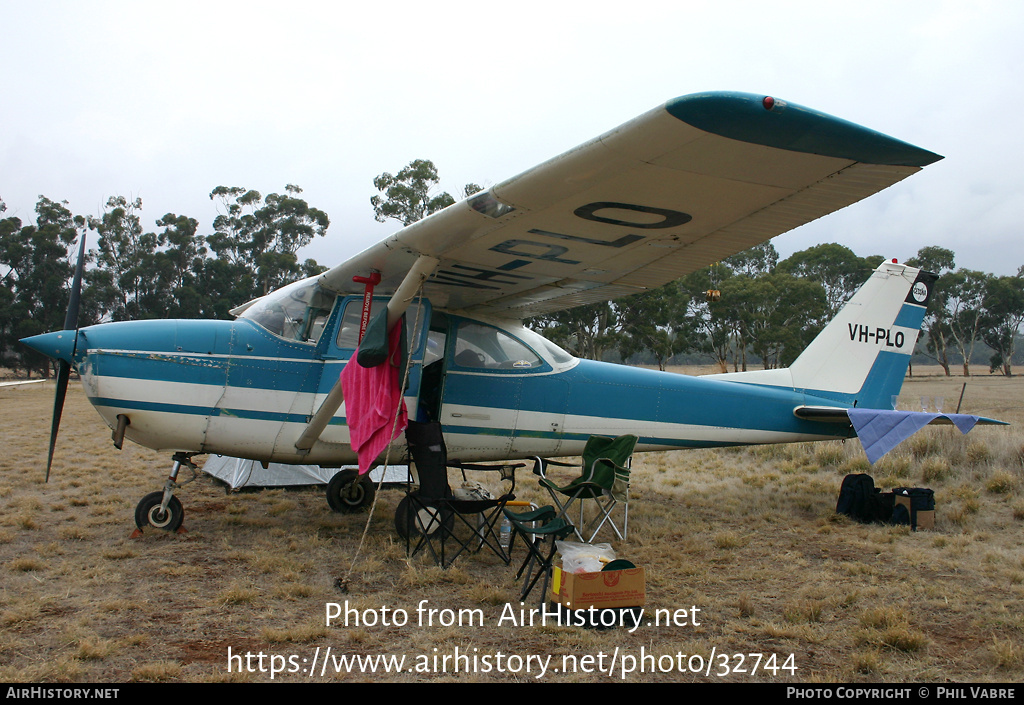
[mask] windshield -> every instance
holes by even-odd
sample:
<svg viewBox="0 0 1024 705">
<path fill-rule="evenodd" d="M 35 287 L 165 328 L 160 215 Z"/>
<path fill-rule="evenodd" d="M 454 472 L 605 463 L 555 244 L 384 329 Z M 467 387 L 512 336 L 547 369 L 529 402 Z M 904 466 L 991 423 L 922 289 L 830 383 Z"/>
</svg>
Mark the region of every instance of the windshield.
<svg viewBox="0 0 1024 705">
<path fill-rule="evenodd" d="M 274 334 L 293 340 L 316 343 L 323 331 L 335 299 L 335 294 L 323 290 L 318 284 L 315 277 L 297 282 L 271 293 L 255 302 L 238 317 L 251 320 Z"/>
</svg>

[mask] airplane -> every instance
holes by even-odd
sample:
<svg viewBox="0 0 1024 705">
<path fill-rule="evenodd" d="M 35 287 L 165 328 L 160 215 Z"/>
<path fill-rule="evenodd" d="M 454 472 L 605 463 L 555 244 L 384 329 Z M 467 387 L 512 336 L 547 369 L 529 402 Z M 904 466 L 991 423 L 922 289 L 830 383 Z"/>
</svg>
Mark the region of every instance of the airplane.
<svg viewBox="0 0 1024 705">
<path fill-rule="evenodd" d="M 339 374 L 355 353 L 368 305 L 393 328 L 403 319 L 409 348 L 408 378 L 402 394 L 411 419 L 440 421 L 450 457 L 470 462 L 579 455 L 591 434 L 637 434 L 639 451 L 836 439 L 854 436 L 846 411 L 850 407 L 891 409 L 890 398 L 899 393 L 935 276 L 902 264 L 884 263 L 790 368 L 693 377 L 576 358 L 523 325 L 523 319 L 655 288 L 869 196 L 942 159 L 939 155 L 832 116 L 766 95 L 712 91 L 678 97 L 564 154 L 404 228 L 323 274 L 294 283 L 234 309 L 235 320 L 144 320 L 77 327 L 77 290 L 64 329 L 21 341 L 59 362 L 48 475 L 71 366 L 77 369 L 89 400 L 112 431 L 115 448 L 127 440 L 172 455 L 173 469 L 163 488 L 144 497 L 136 509 L 137 526 L 175 530 L 183 520 L 177 475 L 198 454 L 224 454 L 258 461 L 342 467 L 359 461 L 352 447 Z M 369 503 L 374 487 L 353 470 L 343 470 L 327 487 L 330 506 L 341 511 Z"/>
</svg>

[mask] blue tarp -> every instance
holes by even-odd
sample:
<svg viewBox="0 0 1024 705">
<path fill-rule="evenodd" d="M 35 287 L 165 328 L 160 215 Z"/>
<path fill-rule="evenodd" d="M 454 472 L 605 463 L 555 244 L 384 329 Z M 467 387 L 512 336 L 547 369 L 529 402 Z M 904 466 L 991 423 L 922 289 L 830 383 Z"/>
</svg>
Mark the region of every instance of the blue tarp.
<svg viewBox="0 0 1024 705">
<path fill-rule="evenodd" d="M 900 443 L 937 418 L 944 417 L 948 419 L 965 435 L 975 426 L 980 417 L 972 415 L 906 411 L 850 408 L 848 412 L 849 418 L 861 441 L 869 462 L 873 464 Z"/>
</svg>

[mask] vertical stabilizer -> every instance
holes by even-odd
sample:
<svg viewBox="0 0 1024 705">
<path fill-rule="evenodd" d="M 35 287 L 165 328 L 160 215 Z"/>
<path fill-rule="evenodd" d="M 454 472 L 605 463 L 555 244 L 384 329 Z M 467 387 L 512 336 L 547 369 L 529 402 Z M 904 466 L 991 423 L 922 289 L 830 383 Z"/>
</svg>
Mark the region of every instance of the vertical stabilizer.
<svg viewBox="0 0 1024 705">
<path fill-rule="evenodd" d="M 883 263 L 872 274 L 870 278 L 796 360 L 790 368 L 794 386 L 809 393 L 864 408 L 891 408 L 891 396 L 899 394 L 937 276 L 906 265 Z"/>
<path fill-rule="evenodd" d="M 891 409 L 891 397 L 899 394 L 937 276 L 909 266 L 887 262 L 881 264 L 870 277 L 788 369 L 714 375 L 719 379 L 737 382 L 790 387 L 816 397 L 833 400 L 845 406 Z"/>
</svg>

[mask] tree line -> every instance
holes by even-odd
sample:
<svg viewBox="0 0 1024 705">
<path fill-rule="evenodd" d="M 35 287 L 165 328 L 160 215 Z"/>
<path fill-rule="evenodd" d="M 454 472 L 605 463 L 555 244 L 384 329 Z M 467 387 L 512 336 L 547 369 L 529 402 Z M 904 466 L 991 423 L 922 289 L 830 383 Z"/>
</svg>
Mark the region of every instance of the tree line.
<svg viewBox="0 0 1024 705">
<path fill-rule="evenodd" d="M 298 250 L 327 232 L 330 218 L 301 198 L 302 189 L 288 184 L 282 193 L 263 194 L 246 188 L 217 186 L 209 195 L 219 211 L 209 234 L 200 234 L 197 219 L 169 212 L 155 221 L 157 230 L 149 231 L 142 225 L 142 200 L 112 196 L 99 217 L 74 215 L 64 203 L 40 196 L 32 224 L 15 217 L 0 217 L 0 359 L 15 370 L 46 372 L 47 360 L 17 343 L 20 338 L 62 328 L 79 237 L 93 230 L 99 237 L 88 252 L 80 324 L 147 318 L 229 318 L 232 308 L 295 280 L 326 270 L 313 259 L 299 260 Z M 884 259 L 880 255 L 862 257 L 835 243 L 816 245 L 782 260 L 769 241 L 658 288 L 614 301 L 595 304 L 532 319 L 527 324 L 579 357 L 655 361 L 662 370 L 674 357 L 699 355 L 716 362 L 722 371 L 788 366 Z M 1015 276 L 1000 276 L 956 268 L 954 252 L 935 246 L 923 248 L 907 263 L 941 275 L 933 290 L 917 350 L 942 366 L 948 376 L 957 362 L 967 376 L 981 344 L 989 354 L 989 370 L 1011 375 L 1016 343 L 1024 316 L 1024 265 Z M 430 160 L 415 160 L 395 175 L 384 173 L 373 180 L 379 194 L 370 199 L 377 221 L 394 219 L 406 226 L 456 201 L 449 193 L 437 193 L 438 171 Z M 481 190 L 475 183 L 461 189 L 464 197 Z M 7 209 L 0 199 L 0 216 Z"/>
<path fill-rule="evenodd" d="M 313 259 L 299 260 L 298 251 L 328 230 L 329 218 L 325 212 L 308 205 L 297 186 L 287 185 L 283 192 L 264 195 L 252 189 L 218 186 L 209 194 L 218 211 L 209 234 L 200 233 L 197 219 L 169 212 L 155 221 L 157 230 L 149 231 L 142 223 L 142 200 L 117 196 L 109 198 L 100 216 L 74 215 L 64 203 L 41 196 L 35 206 L 35 223 L 24 223 L 18 217 L 0 217 L 0 327 L 0 361 L 16 370 L 47 372 L 48 360 L 16 342 L 21 338 L 63 328 L 79 238 L 92 231 L 89 241 L 97 244 L 87 251 L 79 324 L 85 326 L 100 322 L 153 318 L 230 318 L 230 309 L 292 281 L 326 270 Z M 0 199 L 0 216 L 7 210 Z"/>
<path fill-rule="evenodd" d="M 860 257 L 846 247 L 832 242 L 814 246 L 781 260 L 769 241 L 654 290 L 611 302 L 590 305 L 534 319 L 532 325 L 550 339 L 582 357 L 601 359 L 617 356 L 623 360 L 653 360 L 663 370 L 672 358 L 700 355 L 713 360 L 722 371 L 745 371 L 756 365 L 765 369 L 789 366 L 885 258 L 879 255 Z M 941 366 L 948 377 L 954 364 L 961 365 L 966 377 L 982 349 L 989 354 L 987 369 L 1010 377 L 1024 316 L 1024 265 L 1011 277 L 955 268 L 953 251 L 929 245 L 906 263 L 941 275 L 934 286 L 915 351 Z"/>
</svg>

